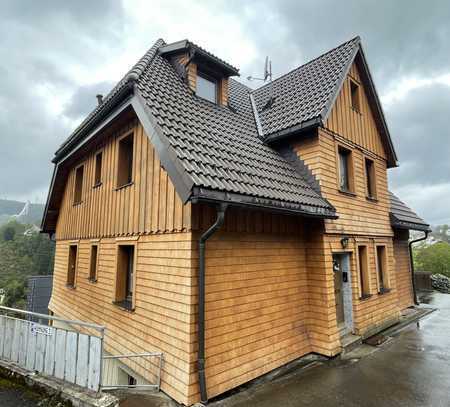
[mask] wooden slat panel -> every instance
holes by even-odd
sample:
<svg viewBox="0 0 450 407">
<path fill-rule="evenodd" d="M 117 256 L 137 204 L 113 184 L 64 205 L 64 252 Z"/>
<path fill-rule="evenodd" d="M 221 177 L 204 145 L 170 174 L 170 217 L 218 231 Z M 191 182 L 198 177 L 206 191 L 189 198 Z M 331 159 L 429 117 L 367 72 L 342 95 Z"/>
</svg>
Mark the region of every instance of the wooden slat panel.
<svg viewBox="0 0 450 407">
<path fill-rule="evenodd" d="M 22 366 L 26 366 L 28 336 L 30 333 L 30 323 L 27 321 L 23 321 L 20 332 L 19 339 L 19 348 L 18 363 Z"/>
<path fill-rule="evenodd" d="M 175 191 L 174 185 L 161 165 L 159 158 L 140 124 L 133 121 L 108 139 L 103 147 L 103 159 L 102 184 L 94 189 L 95 157 L 99 150 L 95 149 L 82 160 L 74 164 L 69 173 L 61 205 L 56 231 L 56 239 L 92 238 L 140 234 L 159 232 L 166 233 L 190 228 L 190 205 L 183 206 L 179 197 Z M 117 139 L 131 130 L 134 134 L 133 184 L 124 188 L 116 190 L 117 166 Z M 73 206 L 73 195 L 75 178 L 74 173 L 76 166 L 83 163 L 85 167 L 82 198 L 83 203 Z"/>
<path fill-rule="evenodd" d="M 61 329 L 56 330 L 55 353 L 55 377 L 60 379 L 64 379 L 65 367 L 65 362 L 66 358 L 65 354 L 66 348 L 66 331 Z"/>
<path fill-rule="evenodd" d="M 51 335 L 47 339 L 45 352 L 44 369 L 44 373 L 48 375 L 53 375 L 55 370 L 56 335 L 56 329 L 50 327 L 50 331 Z"/>
<path fill-rule="evenodd" d="M 76 376 L 76 365 L 78 349 L 77 350 L 78 337 L 78 333 L 74 332 L 67 332 L 66 340 L 65 359 L 65 380 L 75 384 Z"/>
<path fill-rule="evenodd" d="M 94 391 L 98 391 L 100 383 L 100 379 L 101 357 L 102 357 L 101 350 L 101 338 L 92 337 L 90 338 L 89 353 L 89 360 L 88 383 L 88 388 Z"/>
<path fill-rule="evenodd" d="M 79 334 L 78 343 L 78 351 L 76 367 L 76 384 L 87 388 L 88 379 L 89 363 L 89 336 L 84 334 Z"/>
<path fill-rule="evenodd" d="M 46 350 L 47 335 L 40 333 L 37 336 L 36 350 L 35 367 L 35 371 L 42 373 L 44 370 L 45 348 Z"/>
<path fill-rule="evenodd" d="M 26 368 L 27 370 L 32 371 L 34 370 L 36 353 L 36 349 L 37 335 L 30 330 L 28 334 L 27 349 Z"/>
</svg>

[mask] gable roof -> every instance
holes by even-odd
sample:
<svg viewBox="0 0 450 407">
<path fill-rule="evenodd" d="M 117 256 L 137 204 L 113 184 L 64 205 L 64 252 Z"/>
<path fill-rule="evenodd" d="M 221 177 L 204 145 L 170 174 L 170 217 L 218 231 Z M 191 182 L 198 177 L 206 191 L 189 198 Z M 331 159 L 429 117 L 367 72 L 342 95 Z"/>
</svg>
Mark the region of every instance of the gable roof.
<svg viewBox="0 0 450 407">
<path fill-rule="evenodd" d="M 417 230 L 422 231 L 431 231 L 430 226 L 414 212 L 396 196 L 391 192 L 389 192 L 390 202 L 390 213 L 391 223 L 394 228 L 405 229 Z"/>
<path fill-rule="evenodd" d="M 273 148 L 265 144 L 258 136 L 250 99 L 251 89 L 233 79 L 229 79 L 229 107 L 216 105 L 196 96 L 172 65 L 159 51 L 167 46 L 162 40 L 158 40 L 144 56 L 125 76 L 61 146 L 55 154 L 53 161 L 56 165 L 51 184 L 42 225 L 43 232 L 54 232 L 67 172 L 62 169 L 66 158 L 99 133 L 101 124 L 128 106 L 133 108 L 146 131 L 177 191 L 183 200 L 216 202 L 218 201 L 306 215 L 332 218 L 336 217 L 335 209 L 308 181 L 298 170 L 294 162 L 286 159 Z"/>
<path fill-rule="evenodd" d="M 322 125 L 326 120 L 341 89 L 352 64 L 356 61 L 360 68 L 363 82 L 368 92 L 368 97 L 372 107 L 377 125 L 387 154 L 389 167 L 397 166 L 397 158 L 375 87 L 371 77 L 363 51 L 360 38 L 356 37 L 273 81 L 253 91 L 258 118 L 262 129 L 262 136 L 266 142 L 271 142 L 299 132 L 312 126 Z M 272 102 L 269 107 L 267 102 L 272 98 Z"/>
</svg>

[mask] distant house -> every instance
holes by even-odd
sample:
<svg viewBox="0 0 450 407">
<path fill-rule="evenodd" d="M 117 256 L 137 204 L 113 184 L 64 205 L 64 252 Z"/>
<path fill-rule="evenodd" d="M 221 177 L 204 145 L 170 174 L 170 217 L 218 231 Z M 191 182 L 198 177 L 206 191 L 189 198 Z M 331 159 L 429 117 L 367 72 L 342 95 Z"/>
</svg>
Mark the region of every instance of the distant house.
<svg viewBox="0 0 450 407">
<path fill-rule="evenodd" d="M 309 353 L 331 356 L 341 353 L 344 336 L 351 334 L 367 337 L 397 322 L 402 309 L 413 305 L 408 245 L 409 230 L 429 230 L 428 225 L 388 191 L 387 170 L 399 164 L 359 38 L 354 39 L 254 90 L 233 79 L 239 70 L 189 41 L 167 44 L 160 39 L 141 59 L 58 149 L 42 227 L 43 231 L 56 236 L 56 251 L 53 292 L 49 308 L 55 315 L 107 325 L 105 351 L 115 354 L 163 351 L 165 359 L 161 389 L 183 405 L 211 398 Z M 151 380 L 152 374 L 137 364 L 128 364 L 134 375 Z"/>
<path fill-rule="evenodd" d="M 46 275 L 42 276 L 32 276 L 28 278 L 27 289 L 27 311 L 31 311 L 31 312 L 49 315 L 49 311 L 48 307 L 51 296 L 52 291 L 53 279 L 53 275 Z M 30 317 L 30 321 L 31 320 L 45 324 L 49 323 L 47 320 L 43 320 L 39 321 L 36 317 Z"/>
</svg>

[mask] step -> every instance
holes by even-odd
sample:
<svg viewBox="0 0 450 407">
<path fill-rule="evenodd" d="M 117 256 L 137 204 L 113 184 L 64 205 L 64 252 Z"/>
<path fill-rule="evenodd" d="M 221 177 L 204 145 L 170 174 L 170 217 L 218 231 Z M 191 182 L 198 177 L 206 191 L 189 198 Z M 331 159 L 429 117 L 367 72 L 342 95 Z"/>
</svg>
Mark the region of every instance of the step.
<svg viewBox="0 0 450 407">
<path fill-rule="evenodd" d="M 362 337 L 357 335 L 349 334 L 347 334 L 342 337 L 341 338 L 341 342 L 342 352 L 349 352 L 357 347 L 362 344 Z"/>
</svg>

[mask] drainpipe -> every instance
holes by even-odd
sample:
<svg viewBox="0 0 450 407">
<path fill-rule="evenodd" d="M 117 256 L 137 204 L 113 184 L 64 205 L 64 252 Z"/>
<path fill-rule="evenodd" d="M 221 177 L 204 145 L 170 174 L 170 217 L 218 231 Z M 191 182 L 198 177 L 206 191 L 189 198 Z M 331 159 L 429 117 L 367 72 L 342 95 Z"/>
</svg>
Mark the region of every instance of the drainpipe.
<svg viewBox="0 0 450 407">
<path fill-rule="evenodd" d="M 411 269 L 411 275 L 413 292 L 414 304 L 419 306 L 419 302 L 417 298 L 416 288 L 414 274 L 414 265 L 412 248 L 412 244 L 422 241 L 427 239 L 429 233 L 428 229 L 426 232 L 425 230 L 425 234 L 423 237 L 410 241 L 408 246 L 409 248 L 410 261 Z"/>
<path fill-rule="evenodd" d="M 212 226 L 199 237 L 199 260 L 198 283 L 198 362 L 198 374 L 201 399 L 201 403 L 207 403 L 208 400 L 207 393 L 205 371 L 205 253 L 206 241 L 224 224 L 225 212 L 227 208 L 227 204 L 221 204 L 217 209 L 217 216 L 216 220 Z"/>
</svg>

